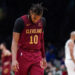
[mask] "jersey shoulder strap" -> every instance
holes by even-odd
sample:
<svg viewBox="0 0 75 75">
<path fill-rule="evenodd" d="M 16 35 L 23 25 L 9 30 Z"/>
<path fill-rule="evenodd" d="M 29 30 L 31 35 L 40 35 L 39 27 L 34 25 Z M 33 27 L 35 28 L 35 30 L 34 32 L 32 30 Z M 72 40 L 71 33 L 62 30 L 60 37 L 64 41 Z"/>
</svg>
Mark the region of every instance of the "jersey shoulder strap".
<svg viewBox="0 0 75 75">
<path fill-rule="evenodd" d="M 27 15 L 25 15 L 21 16 L 21 17 L 24 22 L 25 25 L 27 21 Z"/>
</svg>

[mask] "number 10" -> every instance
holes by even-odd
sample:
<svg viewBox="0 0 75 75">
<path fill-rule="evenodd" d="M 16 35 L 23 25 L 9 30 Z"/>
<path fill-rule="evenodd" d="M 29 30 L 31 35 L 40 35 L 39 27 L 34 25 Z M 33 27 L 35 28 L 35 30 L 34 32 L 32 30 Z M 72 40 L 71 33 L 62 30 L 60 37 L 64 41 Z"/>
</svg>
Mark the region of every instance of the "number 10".
<svg viewBox="0 0 75 75">
<path fill-rule="evenodd" d="M 28 43 L 33 44 L 38 44 L 38 35 L 34 35 L 32 36 L 31 34 L 30 38 L 30 42 Z"/>
</svg>

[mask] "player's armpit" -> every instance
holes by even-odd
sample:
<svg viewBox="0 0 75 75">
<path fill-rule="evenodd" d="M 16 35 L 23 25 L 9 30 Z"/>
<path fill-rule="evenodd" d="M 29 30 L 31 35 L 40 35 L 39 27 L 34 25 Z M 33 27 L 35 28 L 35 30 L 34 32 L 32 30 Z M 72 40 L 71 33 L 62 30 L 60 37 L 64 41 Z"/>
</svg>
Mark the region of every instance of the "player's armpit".
<svg viewBox="0 0 75 75">
<path fill-rule="evenodd" d="M 4 56 L 10 56 L 11 54 L 11 52 L 10 51 L 6 51 L 4 54 Z"/>
</svg>

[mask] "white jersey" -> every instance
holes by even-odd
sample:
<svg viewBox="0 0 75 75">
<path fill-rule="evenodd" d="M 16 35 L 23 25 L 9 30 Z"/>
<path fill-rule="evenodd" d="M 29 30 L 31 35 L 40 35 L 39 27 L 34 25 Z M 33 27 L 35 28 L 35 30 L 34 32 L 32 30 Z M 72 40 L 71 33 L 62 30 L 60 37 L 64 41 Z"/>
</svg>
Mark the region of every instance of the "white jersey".
<svg viewBox="0 0 75 75">
<path fill-rule="evenodd" d="M 69 43 L 72 42 L 74 42 L 70 39 L 66 42 L 65 47 L 65 59 L 71 59 L 70 51 L 69 47 Z M 75 47 L 74 45 L 73 51 L 74 59 L 75 57 Z"/>
</svg>

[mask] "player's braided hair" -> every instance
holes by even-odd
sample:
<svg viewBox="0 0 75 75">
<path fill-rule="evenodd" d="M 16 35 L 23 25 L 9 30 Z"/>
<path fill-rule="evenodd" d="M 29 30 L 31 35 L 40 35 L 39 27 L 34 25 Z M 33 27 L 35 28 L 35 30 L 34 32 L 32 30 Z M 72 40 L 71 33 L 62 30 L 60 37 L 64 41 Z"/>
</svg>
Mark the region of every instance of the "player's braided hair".
<svg viewBox="0 0 75 75">
<path fill-rule="evenodd" d="M 43 3 L 38 3 L 36 4 L 32 4 L 32 5 L 30 9 L 31 11 L 37 15 L 43 15 L 44 8 L 45 9 L 47 9 L 43 7 L 42 4 Z"/>
</svg>

